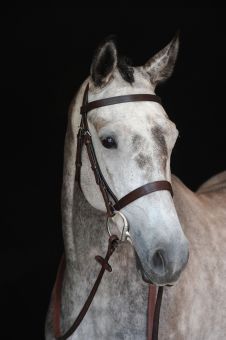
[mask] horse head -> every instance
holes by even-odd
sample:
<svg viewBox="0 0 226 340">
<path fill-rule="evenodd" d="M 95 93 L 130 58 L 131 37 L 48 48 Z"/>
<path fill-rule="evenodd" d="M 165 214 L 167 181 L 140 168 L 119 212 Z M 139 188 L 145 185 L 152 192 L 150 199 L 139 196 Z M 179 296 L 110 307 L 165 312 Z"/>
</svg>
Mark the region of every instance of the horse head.
<svg viewBox="0 0 226 340">
<path fill-rule="evenodd" d="M 97 159 L 102 172 L 110 188 L 118 198 L 147 183 L 162 180 L 171 182 L 170 159 L 171 153 L 177 138 L 178 132 L 174 123 L 170 120 L 162 106 L 158 102 L 140 101 L 106 106 L 94 109 L 87 115 L 88 123 Z M 130 240 L 137 256 L 139 265 L 145 280 L 160 285 L 171 284 L 177 280 L 188 260 L 188 243 L 179 221 L 170 192 L 164 189 L 139 198 L 121 210 L 130 224 Z M 156 85 L 165 80 L 170 76 L 173 70 L 177 55 L 179 43 L 178 37 L 176 35 L 170 43 L 142 66 L 136 67 L 127 64 L 125 60 L 119 57 L 116 46 L 113 39 L 106 40 L 97 50 L 92 62 L 89 79 L 89 102 L 115 96 L 137 94 L 155 94 Z M 83 149 L 82 157 L 81 180 L 81 188 L 88 202 L 95 208 L 102 211 L 106 211 L 103 198 L 94 178 L 87 154 Z M 120 222 L 117 214 L 114 222 L 120 230 Z"/>
</svg>

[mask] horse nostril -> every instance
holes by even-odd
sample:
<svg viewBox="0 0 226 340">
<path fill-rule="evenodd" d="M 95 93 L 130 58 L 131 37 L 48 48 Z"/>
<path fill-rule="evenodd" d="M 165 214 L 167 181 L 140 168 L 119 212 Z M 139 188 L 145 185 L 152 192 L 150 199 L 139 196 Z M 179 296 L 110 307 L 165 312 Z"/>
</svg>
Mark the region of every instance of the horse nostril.
<svg viewBox="0 0 226 340">
<path fill-rule="evenodd" d="M 165 274 L 165 259 L 163 250 L 159 249 L 153 254 L 152 259 L 152 263 L 153 269 L 156 274 Z"/>
</svg>

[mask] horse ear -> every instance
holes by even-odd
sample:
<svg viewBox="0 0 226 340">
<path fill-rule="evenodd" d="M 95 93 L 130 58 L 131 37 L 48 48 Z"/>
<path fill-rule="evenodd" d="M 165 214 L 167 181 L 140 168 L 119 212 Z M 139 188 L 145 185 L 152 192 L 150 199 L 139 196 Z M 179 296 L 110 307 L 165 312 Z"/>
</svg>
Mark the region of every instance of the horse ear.
<svg viewBox="0 0 226 340">
<path fill-rule="evenodd" d="M 144 66 L 144 68 L 150 77 L 151 83 L 155 86 L 160 82 L 162 82 L 169 78 L 172 74 L 177 57 L 179 46 L 179 31 L 167 46 L 161 50 L 150 59 L 147 62 Z"/>
<path fill-rule="evenodd" d="M 98 48 L 93 58 L 93 59 L 90 72 L 91 74 L 91 78 L 95 86 L 103 86 L 107 84 L 112 76 L 113 73 L 117 65 L 117 50 L 114 42 L 112 38 L 109 38 L 103 42 Z"/>
</svg>

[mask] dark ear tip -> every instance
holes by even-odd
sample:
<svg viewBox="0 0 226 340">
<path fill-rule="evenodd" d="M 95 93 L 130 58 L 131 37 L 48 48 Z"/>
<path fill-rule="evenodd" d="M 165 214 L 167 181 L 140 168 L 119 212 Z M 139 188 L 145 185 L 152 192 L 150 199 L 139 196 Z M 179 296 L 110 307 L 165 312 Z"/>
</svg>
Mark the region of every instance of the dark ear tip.
<svg viewBox="0 0 226 340">
<path fill-rule="evenodd" d="M 97 47 L 95 53 L 94 51 L 94 55 L 93 59 L 95 60 L 97 58 L 101 51 L 106 50 L 104 49 L 109 48 L 113 51 L 117 51 L 116 44 L 116 36 L 112 34 L 111 34 L 101 41 L 101 42 Z M 92 65 L 91 66 L 92 68 Z"/>
<path fill-rule="evenodd" d="M 104 40 L 106 42 L 111 41 L 116 44 L 117 40 L 117 38 L 116 34 L 111 34 L 107 36 Z"/>
<path fill-rule="evenodd" d="M 116 49 L 117 42 L 117 38 L 115 34 L 112 34 L 106 37 L 106 38 L 102 40 L 97 49 L 101 49 L 102 48 L 106 45 L 111 44 L 114 49 Z"/>
<path fill-rule="evenodd" d="M 98 47 L 94 55 L 90 70 L 91 77 L 93 81 L 96 86 L 101 86 L 105 84 L 109 79 L 109 77 L 108 77 L 116 66 L 117 62 L 117 50 L 115 42 L 115 37 L 114 35 L 110 35 L 102 41 L 100 45 Z"/>
</svg>

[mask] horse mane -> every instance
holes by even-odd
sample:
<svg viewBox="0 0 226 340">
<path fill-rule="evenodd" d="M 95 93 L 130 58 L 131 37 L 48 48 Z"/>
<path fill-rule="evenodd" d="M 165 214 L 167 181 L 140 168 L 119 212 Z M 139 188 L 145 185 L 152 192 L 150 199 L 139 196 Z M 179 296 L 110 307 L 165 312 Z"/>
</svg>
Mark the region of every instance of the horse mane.
<svg viewBox="0 0 226 340">
<path fill-rule="evenodd" d="M 200 193 L 205 193 L 211 191 L 221 190 L 226 189 L 226 171 L 225 171 L 213 176 L 205 182 L 198 188 L 197 193 L 202 194 Z"/>
</svg>

